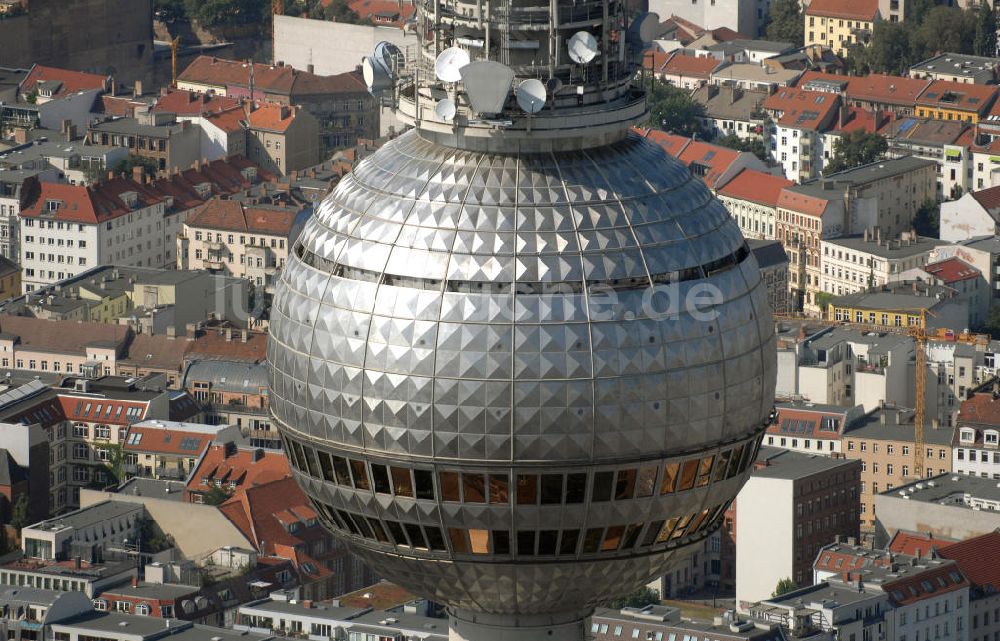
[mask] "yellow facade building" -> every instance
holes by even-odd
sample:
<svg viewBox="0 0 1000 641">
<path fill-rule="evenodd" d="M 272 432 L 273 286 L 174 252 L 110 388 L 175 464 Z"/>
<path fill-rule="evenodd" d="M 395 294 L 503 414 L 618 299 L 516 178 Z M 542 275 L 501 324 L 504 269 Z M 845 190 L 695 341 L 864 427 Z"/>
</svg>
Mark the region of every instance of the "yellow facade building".
<svg viewBox="0 0 1000 641">
<path fill-rule="evenodd" d="M 997 87 L 993 85 L 985 85 L 971 84 L 946 80 L 935 80 L 917 97 L 915 108 L 917 117 L 944 120 L 951 120 L 978 123 L 989 111 L 997 95 Z"/>
<path fill-rule="evenodd" d="M 870 40 L 874 25 L 880 18 L 878 0 L 812 0 L 806 9 L 804 35 L 806 46 L 816 45 L 830 47 L 838 56 L 847 56 L 853 46 L 866 46 Z"/>
</svg>

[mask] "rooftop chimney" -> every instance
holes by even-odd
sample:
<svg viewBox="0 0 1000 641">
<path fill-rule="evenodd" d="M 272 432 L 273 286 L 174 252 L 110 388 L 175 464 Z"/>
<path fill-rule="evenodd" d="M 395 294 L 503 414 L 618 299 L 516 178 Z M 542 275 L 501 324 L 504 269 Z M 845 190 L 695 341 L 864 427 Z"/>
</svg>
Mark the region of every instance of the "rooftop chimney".
<svg viewBox="0 0 1000 641">
<path fill-rule="evenodd" d="M 140 164 L 135 164 L 132 169 L 132 176 L 134 181 L 140 184 L 145 184 L 145 168 Z"/>
<path fill-rule="evenodd" d="M 143 85 L 141 80 L 136 80 L 134 83 L 133 97 L 137 98 L 143 95 Z"/>
</svg>

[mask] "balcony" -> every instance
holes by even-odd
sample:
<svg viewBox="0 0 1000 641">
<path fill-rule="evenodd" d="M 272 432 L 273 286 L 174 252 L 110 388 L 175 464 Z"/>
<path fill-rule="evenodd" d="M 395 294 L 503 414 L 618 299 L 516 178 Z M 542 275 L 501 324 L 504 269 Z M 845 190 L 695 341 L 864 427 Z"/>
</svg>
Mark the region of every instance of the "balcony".
<svg viewBox="0 0 1000 641">
<path fill-rule="evenodd" d="M 223 248 L 223 244 L 218 241 L 206 241 L 205 245 L 208 251 L 218 251 Z"/>
<path fill-rule="evenodd" d="M 203 268 L 211 270 L 220 270 L 224 268 L 224 263 L 221 257 L 210 257 L 203 259 Z"/>
</svg>

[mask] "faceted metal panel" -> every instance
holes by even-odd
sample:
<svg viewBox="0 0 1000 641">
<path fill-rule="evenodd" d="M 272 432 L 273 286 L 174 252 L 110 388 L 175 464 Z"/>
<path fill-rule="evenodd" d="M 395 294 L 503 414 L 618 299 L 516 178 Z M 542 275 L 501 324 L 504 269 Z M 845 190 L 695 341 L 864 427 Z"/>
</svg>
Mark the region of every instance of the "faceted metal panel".
<svg viewBox="0 0 1000 641">
<path fill-rule="evenodd" d="M 756 441 L 773 403 L 776 369 L 773 327 L 764 284 L 736 224 L 700 180 L 658 147 L 632 136 L 607 147 L 562 153 L 486 154 L 440 146 L 410 131 L 361 162 L 320 205 L 290 255 L 274 299 L 269 340 L 272 415 L 287 442 L 367 465 L 396 463 L 417 469 L 510 474 L 582 471 L 592 480 L 600 470 L 631 468 L 676 457 L 726 457 L 736 444 Z M 670 566 L 671 560 L 718 523 L 706 524 L 696 534 L 601 555 L 540 560 L 522 555 L 462 554 L 453 541 L 438 550 L 399 547 L 347 532 L 329 515 L 323 520 L 356 548 L 378 571 L 416 592 L 462 608 L 499 613 L 573 611 L 629 591 Z M 693 490 L 634 500 L 551 505 L 450 503 L 331 483 L 312 457 L 295 474 L 318 508 L 351 513 L 374 538 L 384 522 L 417 529 L 409 537 L 453 530 L 547 532 L 607 528 L 606 537 L 724 506 L 740 488 L 747 471 L 720 479 Z M 711 302 L 693 310 L 683 304 L 710 294 Z"/>
</svg>

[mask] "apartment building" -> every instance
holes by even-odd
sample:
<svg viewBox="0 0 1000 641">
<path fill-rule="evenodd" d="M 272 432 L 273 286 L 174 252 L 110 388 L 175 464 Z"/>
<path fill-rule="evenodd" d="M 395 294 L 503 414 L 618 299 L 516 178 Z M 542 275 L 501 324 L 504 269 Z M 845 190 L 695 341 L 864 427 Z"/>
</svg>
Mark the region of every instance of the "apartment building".
<svg viewBox="0 0 1000 641">
<path fill-rule="evenodd" d="M 967 398 L 961 401 L 956 418 L 956 427 L 953 440 L 953 469 L 955 473 L 1000 480 L 1000 388 L 995 382 L 985 391 L 975 391 Z"/>
<path fill-rule="evenodd" d="M 22 206 L 40 181 L 59 182 L 58 172 L 52 168 L 31 169 L 20 170 L 0 169 L 0 255 L 15 261 L 20 260 L 20 220 L 18 216 Z"/>
<path fill-rule="evenodd" d="M 940 211 L 940 235 L 942 239 L 951 242 L 958 242 L 984 236 L 993 236 L 1000 231 L 1000 185 L 968 192 L 956 200 L 942 203 Z"/>
<path fill-rule="evenodd" d="M 995 479 L 987 479 L 976 476 L 955 474 L 949 472 L 921 480 L 914 480 L 891 491 L 884 491 L 874 497 L 877 522 L 877 545 L 900 531 L 919 532 L 939 538 L 958 540 L 990 534 L 1000 528 L 1000 490 Z"/>
<path fill-rule="evenodd" d="M 989 112 L 997 96 L 997 87 L 993 85 L 981 85 L 949 80 L 935 80 L 920 94 L 915 103 L 917 116 L 942 120 L 956 120 L 977 123 Z"/>
<path fill-rule="evenodd" d="M 823 271 L 820 287 L 822 291 L 839 296 L 860 291 L 898 279 L 903 272 L 915 268 L 922 268 L 930 262 L 930 254 L 937 247 L 947 243 L 937 239 L 919 236 L 914 232 L 902 232 L 898 238 L 882 238 L 880 229 L 873 231 L 866 229 L 863 234 L 821 240 Z"/>
<path fill-rule="evenodd" d="M 864 530 L 873 531 L 876 524 L 876 510 L 875 497 L 881 492 L 886 492 L 903 486 L 915 478 L 916 449 L 914 443 L 913 410 L 888 406 L 878 409 L 853 425 L 843 436 L 846 457 L 861 460 L 861 523 Z M 936 421 L 924 427 L 924 477 L 931 477 L 938 474 L 952 472 L 952 438 L 953 428 L 942 426 Z"/>
<path fill-rule="evenodd" d="M 820 175 L 824 158 L 823 133 L 835 124 L 840 104 L 840 95 L 793 88 L 779 88 L 763 102 L 763 108 L 770 115 L 772 122 L 767 136 L 772 158 L 782 166 L 785 177 L 793 181 L 805 181 Z"/>
<path fill-rule="evenodd" d="M 776 238 L 782 242 L 789 257 L 789 284 L 792 310 L 819 311 L 816 295 L 821 289 L 821 239 L 825 237 L 835 237 L 844 233 L 845 218 L 844 203 L 835 193 L 819 190 L 811 185 L 795 185 L 782 189 L 778 197 L 775 222 Z"/>
<path fill-rule="evenodd" d="M 693 100 L 703 106 L 705 115 L 700 118 L 702 131 L 710 138 L 729 135 L 734 135 L 745 141 L 763 137 L 766 115 L 761 106 L 768 93 L 762 91 L 746 91 L 731 84 L 722 86 L 713 82 L 698 88 L 692 95 Z"/>
<path fill-rule="evenodd" d="M 22 291 L 21 278 L 21 269 L 19 265 L 6 257 L 0 256 L 0 301 L 4 301 L 19 295 Z"/>
<path fill-rule="evenodd" d="M 958 296 L 956 291 L 948 287 L 913 280 L 909 281 L 896 281 L 855 293 L 831 298 L 826 313 L 826 318 L 831 320 L 860 323 L 883 327 L 911 327 L 920 325 L 922 312 L 926 314 L 926 327 L 932 329 L 942 328 L 946 329 L 959 328 L 963 331 L 970 326 L 969 301 Z"/>
<path fill-rule="evenodd" d="M 182 380 L 182 387 L 203 406 L 206 422 L 213 425 L 235 425 L 255 446 L 281 449 L 281 444 L 277 432 L 270 424 L 268 408 L 268 369 L 265 363 L 242 362 L 229 360 L 197 359 L 189 363 L 185 369 Z"/>
<path fill-rule="evenodd" d="M 687 53 L 683 48 L 669 54 L 662 64 L 655 71 L 656 76 L 672 85 L 685 90 L 692 91 L 708 83 L 713 70 L 721 64 L 712 56 L 698 56 Z"/>
<path fill-rule="evenodd" d="M 118 118 L 94 123 L 89 126 L 86 139 L 88 144 L 126 148 L 129 154 L 152 160 L 160 171 L 187 168 L 200 159 L 200 142 L 201 134 L 198 126 L 187 121 L 177 122 L 173 114 L 149 112 L 132 117 Z"/>
<path fill-rule="evenodd" d="M 246 155 L 266 170 L 279 175 L 313 166 L 320 162 L 319 125 L 316 119 L 307 110 L 286 105 L 267 103 L 259 103 L 252 108 L 246 121 L 248 125 Z"/>
<path fill-rule="evenodd" d="M 697 621 L 682 617 L 679 608 L 661 605 L 651 605 L 641 608 L 625 607 L 618 611 L 598 607 L 591 619 L 590 637 L 595 641 L 616 641 L 633 638 L 663 641 L 672 638 L 707 638 L 720 641 L 784 641 L 784 634 L 778 625 L 756 625 L 730 611 L 712 621 Z"/>
<path fill-rule="evenodd" d="M 854 47 L 867 46 L 875 25 L 882 17 L 880 13 L 878 0 L 812 0 L 805 9 L 805 46 L 821 45 L 830 47 L 838 56 L 847 57 Z"/>
<path fill-rule="evenodd" d="M 805 71 L 796 86 L 805 90 L 830 92 L 840 94 L 849 106 L 861 108 L 870 112 L 882 112 L 890 114 L 897 118 L 914 115 L 916 98 L 930 85 L 930 80 L 882 74 L 870 74 L 862 76 L 848 76 L 812 71 Z"/>
<path fill-rule="evenodd" d="M 858 536 L 858 498 L 860 494 L 861 464 L 857 461 L 763 447 L 760 452 L 754 470 L 736 500 L 736 599 L 739 610 L 746 610 L 749 604 L 768 598 L 779 580 L 789 578 L 799 586 L 809 585 L 812 580 L 812 563 L 821 547 L 837 536 Z"/>
<path fill-rule="evenodd" d="M 213 441 L 236 440 L 240 435 L 236 426 L 218 425 L 158 420 L 136 422 L 129 426 L 123 446 L 124 456 L 124 470 L 127 475 L 166 480 L 185 481 Z"/>
<path fill-rule="evenodd" d="M 780 176 L 775 176 L 750 169 L 744 169 L 719 189 L 717 196 L 740 227 L 745 237 L 752 239 L 776 239 L 776 222 L 777 206 L 782 190 L 793 185 L 792 181 Z"/>
<path fill-rule="evenodd" d="M 209 269 L 248 280 L 257 287 L 266 289 L 272 286 L 286 261 L 297 216 L 297 211 L 282 208 L 244 205 L 238 201 L 214 199 L 205 203 L 189 217 L 177 239 L 177 268 L 182 269 Z"/>
<path fill-rule="evenodd" d="M 764 442 L 767 446 L 796 451 L 807 455 L 820 454 L 832 456 L 843 453 L 842 437 L 848 426 L 864 417 L 864 407 L 860 405 L 849 407 L 816 403 L 800 400 L 776 404 L 776 417 L 768 427 Z"/>
<path fill-rule="evenodd" d="M 21 226 L 20 260 L 23 270 L 23 287 L 25 292 L 71 277 L 92 267 L 113 262 L 126 265 L 163 267 L 167 262 L 166 255 L 172 239 L 166 228 L 164 200 L 131 180 L 118 178 L 94 187 L 53 183 L 40 183 L 33 199 L 28 201 L 20 212 Z"/>
<path fill-rule="evenodd" d="M 1000 63 L 996 58 L 946 52 L 932 57 L 911 66 L 909 70 L 910 78 L 925 78 L 935 80 L 943 80 L 960 83 L 989 85 L 995 84 L 1000 74 Z"/>
<path fill-rule="evenodd" d="M 177 89 L 204 93 L 211 91 L 220 96 L 244 98 L 290 106 L 301 106 L 312 115 L 319 124 L 320 156 L 328 157 L 333 150 L 354 145 L 360 139 L 374 140 L 379 137 L 379 102 L 368 91 L 361 74 L 357 71 L 325 76 L 297 69 L 280 63 L 273 65 L 253 63 L 252 73 L 243 60 L 228 60 L 210 56 L 199 56 L 178 75 Z M 252 82 L 254 95 L 249 95 Z"/>
<path fill-rule="evenodd" d="M 787 254 L 779 241 L 775 240 L 764 240 L 748 239 L 747 244 L 756 260 L 767 291 L 767 297 L 773 313 L 778 314 L 786 314 L 790 311 L 788 283 L 789 263 Z"/>
</svg>

